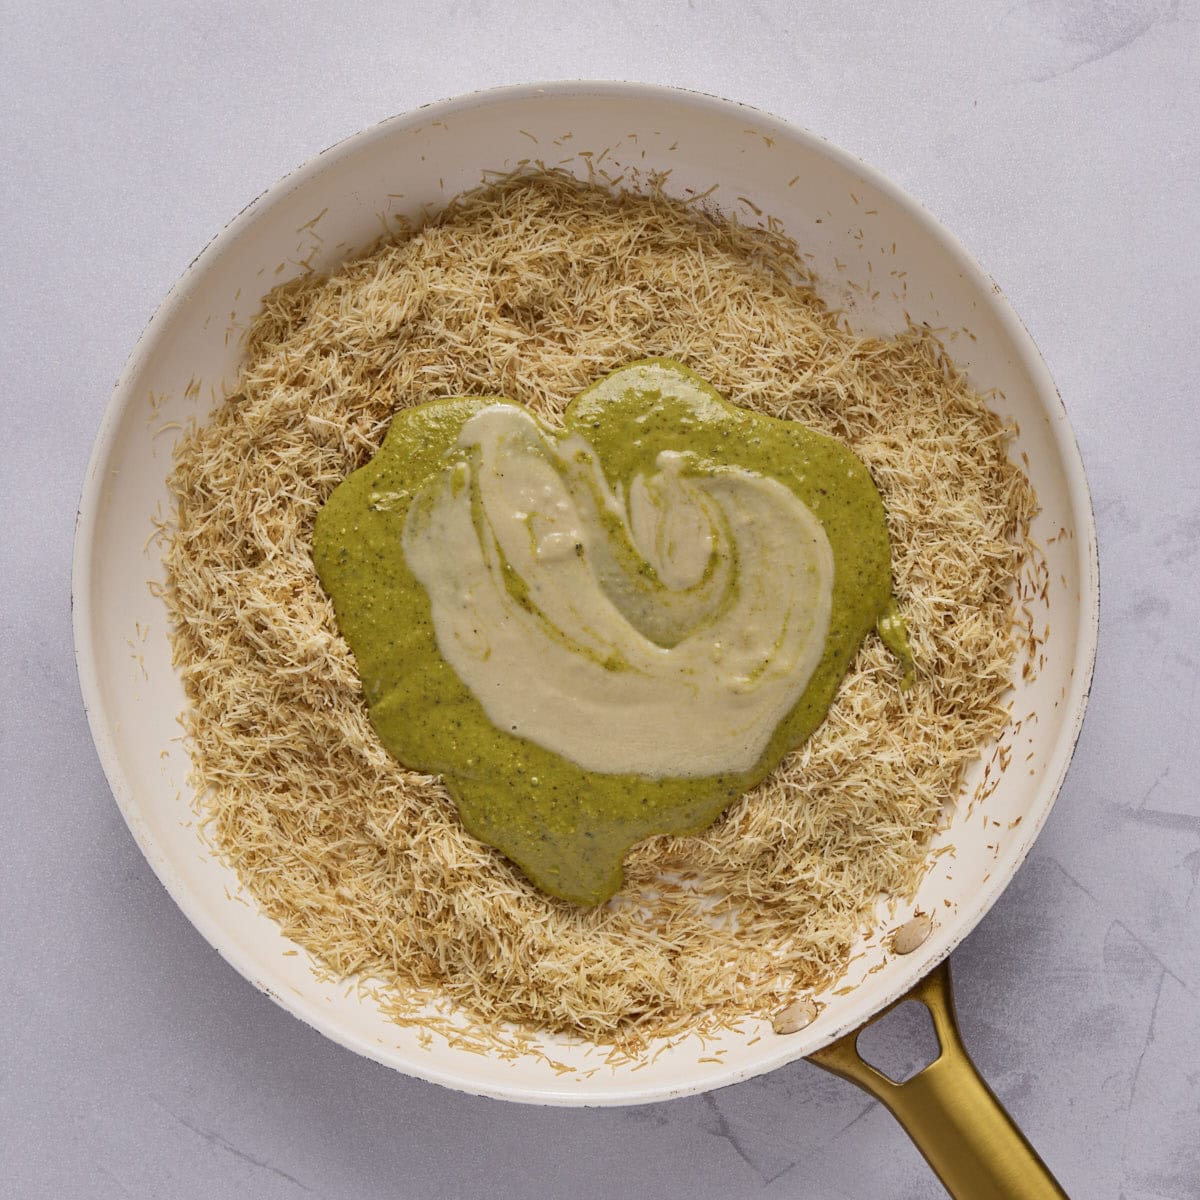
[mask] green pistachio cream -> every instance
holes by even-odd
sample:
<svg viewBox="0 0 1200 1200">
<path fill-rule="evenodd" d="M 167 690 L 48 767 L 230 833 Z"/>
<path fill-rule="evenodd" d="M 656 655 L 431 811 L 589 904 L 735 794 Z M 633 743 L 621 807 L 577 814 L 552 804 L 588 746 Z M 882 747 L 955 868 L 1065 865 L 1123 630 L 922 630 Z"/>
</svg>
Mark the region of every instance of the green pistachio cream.
<svg viewBox="0 0 1200 1200">
<path fill-rule="evenodd" d="M 890 550 L 883 505 L 866 468 L 847 447 L 792 422 L 731 406 L 703 378 L 674 361 L 655 359 L 632 363 L 588 388 L 569 405 L 557 430 L 502 396 L 436 400 L 398 413 L 377 456 L 336 488 L 317 518 L 312 558 L 357 662 L 373 726 L 392 755 L 409 769 L 441 774 L 469 832 L 505 854 L 544 892 L 582 904 L 602 903 L 620 888 L 624 853 L 649 835 L 698 833 L 818 727 L 859 644 L 874 627 L 909 669 L 907 639 L 891 595 Z"/>
</svg>

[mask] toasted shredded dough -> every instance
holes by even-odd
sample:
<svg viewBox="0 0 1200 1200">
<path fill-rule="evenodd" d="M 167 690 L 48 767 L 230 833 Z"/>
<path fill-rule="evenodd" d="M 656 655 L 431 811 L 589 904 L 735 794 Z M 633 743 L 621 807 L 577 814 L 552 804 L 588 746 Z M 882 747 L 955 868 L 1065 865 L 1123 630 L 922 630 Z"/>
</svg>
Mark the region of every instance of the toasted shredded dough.
<svg viewBox="0 0 1200 1200">
<path fill-rule="evenodd" d="M 265 912 L 334 975 L 364 979 L 393 1020 L 439 1026 L 423 1009 L 432 999 L 468 1029 L 457 1041 L 476 1049 L 523 1048 L 532 1032 L 565 1031 L 635 1056 L 656 1036 L 725 1027 L 748 1015 L 764 1015 L 837 977 L 878 899 L 910 897 L 922 876 L 930 838 L 959 796 L 963 769 L 1007 724 L 1003 700 L 1022 639 L 1014 629 L 1014 585 L 1030 560 L 1029 523 L 1037 505 L 1026 477 L 1005 457 L 1010 434 L 949 360 L 932 332 L 920 327 L 890 339 L 858 338 L 816 298 L 790 241 L 662 196 L 616 194 L 554 172 L 508 178 L 455 200 L 441 214 L 325 278 L 305 277 L 269 293 L 249 333 L 238 386 L 178 447 L 166 555 L 175 655 L 191 703 L 185 717 L 206 833 Z M 888 509 L 896 591 L 916 655 L 916 685 L 902 693 L 899 668 L 874 635 L 862 647 L 822 728 L 702 837 L 651 839 L 629 853 L 625 889 L 609 905 L 587 910 L 542 895 L 499 855 L 465 833 L 438 779 L 406 771 L 386 754 L 369 725 L 353 660 L 314 572 L 309 549 L 315 515 L 332 489 L 376 451 L 397 409 L 452 394 L 507 394 L 553 421 L 575 394 L 605 372 L 648 355 L 682 359 L 736 403 L 801 422 L 846 441 L 870 468 Z"/>
</svg>

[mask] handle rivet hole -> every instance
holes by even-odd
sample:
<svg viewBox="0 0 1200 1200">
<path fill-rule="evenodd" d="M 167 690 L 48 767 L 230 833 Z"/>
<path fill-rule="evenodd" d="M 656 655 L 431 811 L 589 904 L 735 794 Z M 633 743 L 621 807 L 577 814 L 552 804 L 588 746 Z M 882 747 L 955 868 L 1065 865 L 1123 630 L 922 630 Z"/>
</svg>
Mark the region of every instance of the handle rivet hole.
<svg viewBox="0 0 1200 1200">
<path fill-rule="evenodd" d="M 928 939 L 933 927 L 932 918 L 927 914 L 919 913 L 899 927 L 891 934 L 890 943 L 892 949 L 898 956 L 911 953 L 921 946 Z"/>
</svg>

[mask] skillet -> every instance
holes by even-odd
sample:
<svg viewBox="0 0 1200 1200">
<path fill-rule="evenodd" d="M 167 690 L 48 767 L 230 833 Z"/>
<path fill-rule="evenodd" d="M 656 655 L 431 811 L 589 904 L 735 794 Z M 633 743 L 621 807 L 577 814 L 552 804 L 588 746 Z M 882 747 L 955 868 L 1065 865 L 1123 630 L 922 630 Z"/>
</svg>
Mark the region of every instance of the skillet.
<svg viewBox="0 0 1200 1200">
<path fill-rule="evenodd" d="M 637 84 L 566 82 L 503 88 L 445 101 L 384 122 L 323 152 L 251 202 L 193 261 L 151 320 L 115 387 L 87 470 L 77 527 L 73 576 L 75 652 L 91 729 L 114 795 L 139 846 L 171 895 L 210 943 L 251 982 L 330 1038 L 398 1070 L 465 1091 L 534 1104 L 634 1105 L 721 1087 L 805 1056 L 873 1091 L 900 1118 L 953 1194 L 973 1197 L 1062 1195 L 970 1065 L 956 1034 L 946 958 L 994 903 L 1028 852 L 1061 786 L 1083 719 L 1098 629 L 1098 573 L 1094 522 L 1082 464 L 1063 406 L 1036 347 L 996 285 L 930 213 L 876 171 L 821 139 L 759 111 L 715 97 Z M 539 159 L 583 176 L 598 166 L 634 185 L 651 170 L 668 171 L 671 195 L 704 193 L 728 209 L 742 195 L 776 219 L 810 256 L 828 302 L 844 310 L 856 332 L 892 332 L 911 320 L 967 333 L 951 349 L 977 389 L 997 389 L 996 408 L 1020 427 L 1012 454 L 1023 457 L 1042 506 L 1033 533 L 1045 550 L 1051 588 L 1033 603 L 1035 629 L 1047 628 L 1036 675 L 1013 682 L 1014 725 L 1004 739 L 1017 769 L 1005 771 L 984 804 L 961 804 L 934 845 L 954 847 L 934 864 L 909 908 L 870 936 L 834 992 L 821 994 L 815 1020 L 778 1034 L 768 1022 L 750 1022 L 701 1051 L 684 1041 L 638 1071 L 604 1067 L 593 1046 L 553 1043 L 553 1057 L 573 1069 L 561 1075 L 533 1054 L 509 1060 L 480 1055 L 387 1022 L 370 1002 L 318 978 L 272 922 L 239 898 L 237 878 L 202 848 L 192 823 L 189 761 L 177 737 L 185 693 L 170 660 L 166 611 L 145 584 L 162 576 L 151 520 L 166 511 L 172 429 L 209 411 L 239 366 L 238 332 L 252 319 L 266 290 L 306 270 L 327 271 L 371 244 L 396 215 L 415 219 L 480 181 L 483 170 L 511 170 Z M 907 1083 L 896 1086 L 857 1058 L 858 1030 L 910 995 L 931 1007 L 942 1049 L 939 1059 Z M 880 286 L 877 260 L 886 247 L 888 270 L 906 286 Z M 897 954 L 897 925 L 916 944 Z M 968 798 L 981 778 L 977 771 L 964 782 Z"/>
</svg>

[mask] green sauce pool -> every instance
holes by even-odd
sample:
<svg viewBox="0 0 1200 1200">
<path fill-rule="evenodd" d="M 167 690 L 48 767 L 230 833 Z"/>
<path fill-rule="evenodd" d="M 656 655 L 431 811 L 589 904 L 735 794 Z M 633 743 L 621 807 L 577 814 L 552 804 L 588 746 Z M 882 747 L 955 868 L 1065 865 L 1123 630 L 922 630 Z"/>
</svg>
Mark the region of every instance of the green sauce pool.
<svg viewBox="0 0 1200 1200">
<path fill-rule="evenodd" d="M 646 836 L 700 832 L 819 726 L 858 647 L 874 627 L 908 665 L 907 641 L 891 595 L 890 549 L 883 506 L 866 468 L 846 446 L 797 424 L 731 406 L 699 375 L 671 360 L 643 360 L 609 375 L 571 401 L 559 430 L 550 430 L 501 397 L 461 397 L 432 402 L 398 413 L 378 455 L 335 489 L 317 519 L 312 558 L 357 663 L 373 726 L 392 756 L 409 769 L 441 774 L 468 831 L 506 855 L 543 891 L 578 904 L 599 904 L 620 889 L 624 853 Z"/>
</svg>

